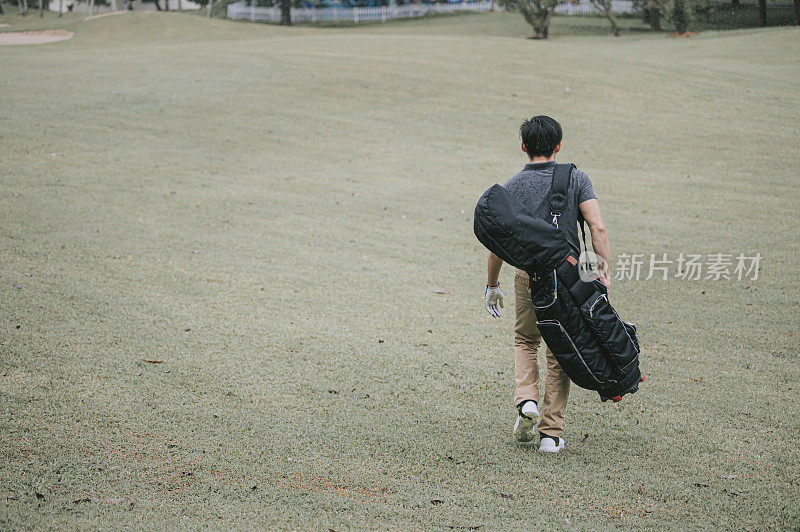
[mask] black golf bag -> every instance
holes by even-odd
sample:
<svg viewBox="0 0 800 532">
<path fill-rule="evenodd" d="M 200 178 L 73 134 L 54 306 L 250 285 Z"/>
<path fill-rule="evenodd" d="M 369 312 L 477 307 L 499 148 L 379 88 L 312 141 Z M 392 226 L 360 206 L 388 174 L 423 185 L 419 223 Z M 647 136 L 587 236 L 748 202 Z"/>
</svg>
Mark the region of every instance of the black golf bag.
<svg viewBox="0 0 800 532">
<path fill-rule="evenodd" d="M 566 194 L 573 165 L 555 165 L 550 201 L 553 224 L 538 218 L 507 190 L 498 184 L 483 193 L 477 204 L 474 217 L 474 232 L 483 245 L 505 262 L 527 272 L 531 279 L 531 296 L 540 333 L 562 368 L 578 386 L 597 391 L 602 400 L 620 401 L 624 394 L 637 392 L 639 383 L 645 379 L 640 373 L 638 361 L 639 349 L 635 326 L 621 320 L 609 302 L 606 288 L 598 279 L 583 280 L 579 274 L 579 263 L 556 222 L 566 203 Z"/>
</svg>

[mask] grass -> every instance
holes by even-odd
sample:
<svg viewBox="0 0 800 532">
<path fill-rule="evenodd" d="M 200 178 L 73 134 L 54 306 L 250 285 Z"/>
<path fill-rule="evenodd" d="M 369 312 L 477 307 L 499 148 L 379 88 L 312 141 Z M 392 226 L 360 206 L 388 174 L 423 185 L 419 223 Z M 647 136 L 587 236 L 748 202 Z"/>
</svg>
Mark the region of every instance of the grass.
<svg viewBox="0 0 800 532">
<path fill-rule="evenodd" d="M 480 526 L 482 530 L 532 528 L 797 528 L 800 524 L 799 328 L 798 233 L 799 35 L 794 28 L 716 32 L 679 40 L 658 35 L 564 36 L 543 43 L 521 39 L 512 18 L 466 17 L 352 29 L 278 28 L 171 14 L 137 14 L 63 23 L 77 34 L 68 42 L 4 49 L 0 58 L 0 332 L 0 521 L 4 528 L 235 527 L 398 529 Z M 594 178 L 615 253 L 761 253 L 764 257 L 758 281 L 616 281 L 611 288 L 616 308 L 640 327 L 646 382 L 641 392 L 616 405 L 600 404 L 595 394 L 574 387 L 567 410 L 567 451 L 548 457 L 513 442 L 511 316 L 493 320 L 482 307 L 485 252 L 472 234 L 471 208 L 483 189 L 514 174 L 522 165 L 516 129 L 523 117 L 538 113 L 556 116 L 566 130 L 562 161 L 574 161 Z M 503 269 L 502 284 L 511 287 L 511 269 Z"/>
<path fill-rule="evenodd" d="M 79 13 L 64 13 L 61 18 L 51 12 L 45 13 L 44 17 L 40 18 L 37 12 L 30 11 L 26 16 L 20 16 L 16 6 L 4 5 L 4 15 L 0 16 L 0 24 L 5 24 L 8 26 L 0 26 L 0 32 L 30 30 L 36 30 L 60 28 L 69 28 L 80 23 L 88 15 Z"/>
</svg>

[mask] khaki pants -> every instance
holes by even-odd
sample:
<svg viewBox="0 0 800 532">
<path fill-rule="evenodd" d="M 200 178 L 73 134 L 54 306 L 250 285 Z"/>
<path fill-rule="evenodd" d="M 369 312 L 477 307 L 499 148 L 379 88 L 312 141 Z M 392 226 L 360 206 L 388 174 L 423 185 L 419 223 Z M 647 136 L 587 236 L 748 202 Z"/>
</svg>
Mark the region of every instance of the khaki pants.
<svg viewBox="0 0 800 532">
<path fill-rule="evenodd" d="M 515 303 L 516 317 L 514 346 L 516 391 L 515 392 L 515 406 L 526 400 L 533 400 L 537 402 L 541 415 L 537 430 L 544 434 L 560 438 L 563 432 L 564 410 L 568 399 L 570 383 L 569 377 L 564 373 L 550 349 L 546 349 L 547 372 L 544 390 L 544 400 L 540 401 L 539 387 L 538 349 L 543 341 L 536 324 L 537 320 L 528 289 L 529 279 L 525 272 L 518 270 L 515 279 Z"/>
</svg>

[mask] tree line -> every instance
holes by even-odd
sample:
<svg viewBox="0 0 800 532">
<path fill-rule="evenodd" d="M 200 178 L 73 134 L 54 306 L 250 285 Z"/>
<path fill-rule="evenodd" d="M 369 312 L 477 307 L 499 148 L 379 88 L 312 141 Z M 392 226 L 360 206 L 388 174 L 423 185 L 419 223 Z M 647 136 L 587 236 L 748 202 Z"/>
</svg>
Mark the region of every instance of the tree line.
<svg viewBox="0 0 800 532">
<path fill-rule="evenodd" d="M 685 34 L 690 28 L 694 19 L 699 16 L 708 16 L 715 6 L 709 0 L 632 0 L 641 13 L 643 22 L 647 23 L 652 31 L 662 31 L 662 18 L 666 18 L 677 34 Z M 564 0 L 497 0 L 498 5 L 504 6 L 506 9 L 519 11 L 534 31 L 533 39 L 548 39 L 551 19 L 556 7 Z M 620 36 L 620 27 L 616 17 L 612 10 L 612 0 L 589 0 L 594 9 L 609 22 L 611 32 L 616 36 Z M 292 25 L 291 8 L 300 0 L 250 0 L 262 5 L 279 5 L 281 12 L 281 25 Z M 767 26 L 767 7 L 766 0 L 758 0 L 758 21 L 761 26 Z M 89 4 L 91 13 L 95 13 L 95 5 L 110 5 L 113 10 L 117 11 L 117 0 L 86 0 Z M 10 0 L 10 4 L 19 6 L 20 15 L 25 16 L 29 10 L 29 0 Z M 206 9 L 206 16 L 211 17 L 215 0 L 194 0 Z M 794 25 L 800 25 L 800 0 L 793 0 Z M 40 17 L 47 10 L 50 0 L 38 0 L 38 9 Z M 741 8 L 740 0 L 730 0 L 729 8 Z M 153 4 L 157 10 L 162 10 L 159 0 L 141 0 Z M 126 9 L 132 10 L 133 0 L 122 0 Z M 164 11 L 170 11 L 169 0 L 164 0 Z M 62 13 L 64 0 L 59 0 L 59 17 Z M 5 14 L 0 1 L 0 15 Z M 178 10 L 182 9 L 181 0 L 178 0 Z"/>
<path fill-rule="evenodd" d="M 634 5 L 638 4 L 643 22 L 648 23 L 652 31 L 661 31 L 663 16 L 672 25 L 676 33 L 685 34 L 690 28 L 695 17 L 709 14 L 713 7 L 709 0 L 702 0 L 696 3 L 689 0 L 634 0 Z M 534 31 L 533 39 L 548 39 L 550 22 L 555 9 L 562 0 L 500 0 L 500 4 L 510 9 L 519 11 Z M 620 28 L 616 17 L 612 11 L 612 0 L 589 0 L 593 7 L 608 20 L 611 32 L 616 36 L 620 36 Z M 767 9 L 766 0 L 758 0 L 758 17 L 760 26 L 767 26 Z M 794 25 L 800 25 L 800 0 L 793 0 L 794 14 Z M 730 7 L 735 8 L 740 6 L 739 0 L 731 0 Z"/>
<path fill-rule="evenodd" d="M 720 4 L 712 4 L 713 0 L 633 0 L 635 8 L 640 12 L 643 22 L 649 24 L 651 31 L 662 31 L 662 19 L 666 19 L 677 34 L 685 34 L 691 27 L 697 17 L 708 17 Z M 544 39 L 548 38 L 551 19 L 557 6 L 565 0 L 496 0 L 497 4 L 507 9 L 520 12 L 534 32 L 532 39 Z M 617 17 L 612 10 L 612 0 L 589 0 L 594 9 L 607 20 L 614 35 L 619 36 L 621 32 Z M 291 8 L 299 5 L 301 0 L 249 0 L 261 6 L 280 6 L 282 25 L 292 25 Z M 767 7 L 766 0 L 758 0 L 758 19 L 761 26 L 767 26 Z M 800 0 L 793 0 L 795 25 L 800 25 Z M 741 7 L 740 0 L 730 0 L 728 7 L 735 9 Z"/>
</svg>

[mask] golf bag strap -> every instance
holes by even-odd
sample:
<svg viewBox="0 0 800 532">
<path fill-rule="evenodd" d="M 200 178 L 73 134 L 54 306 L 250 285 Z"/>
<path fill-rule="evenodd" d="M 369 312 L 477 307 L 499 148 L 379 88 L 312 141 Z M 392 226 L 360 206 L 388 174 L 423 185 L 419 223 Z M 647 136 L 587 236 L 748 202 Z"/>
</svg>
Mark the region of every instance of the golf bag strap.
<svg viewBox="0 0 800 532">
<path fill-rule="evenodd" d="M 582 280 L 579 280 L 568 289 L 576 305 L 580 306 L 584 304 L 594 293 L 598 291 L 594 284 L 590 282 L 586 282 Z"/>
<path fill-rule="evenodd" d="M 572 171 L 576 166 L 571 163 L 569 164 L 555 164 L 554 168 L 550 194 L 550 207 L 553 224 L 558 228 L 558 219 L 567 204 L 567 194 L 570 182 Z M 585 221 L 579 209 L 578 208 L 577 218 L 580 225 L 584 251 L 588 251 L 585 235 Z"/>
<path fill-rule="evenodd" d="M 554 164 L 553 175 L 550 194 L 550 214 L 553 218 L 553 224 L 558 228 L 558 217 L 560 216 L 567 204 L 567 194 L 570 182 L 571 174 L 574 164 Z"/>
<path fill-rule="evenodd" d="M 578 218 L 580 225 L 582 239 L 584 250 L 584 252 L 588 252 L 587 244 L 586 243 L 585 222 L 583 217 L 579 210 L 578 214 Z"/>
</svg>

